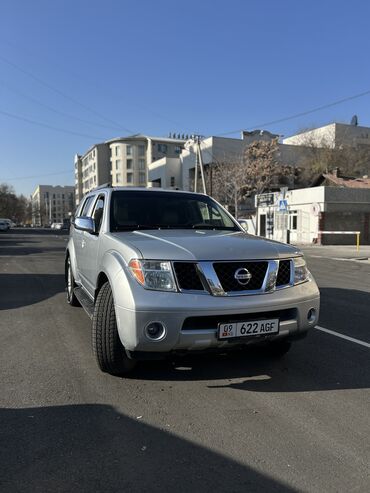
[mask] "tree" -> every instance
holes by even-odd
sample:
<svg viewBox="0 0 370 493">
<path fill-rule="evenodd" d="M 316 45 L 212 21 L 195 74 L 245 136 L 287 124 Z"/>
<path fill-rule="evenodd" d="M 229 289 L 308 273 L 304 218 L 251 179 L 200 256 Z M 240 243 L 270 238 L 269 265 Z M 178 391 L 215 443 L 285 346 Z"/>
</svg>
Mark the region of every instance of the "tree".
<svg viewBox="0 0 370 493">
<path fill-rule="evenodd" d="M 256 194 L 278 189 L 283 185 L 288 185 L 292 183 L 294 179 L 295 173 L 294 167 L 283 164 L 280 160 L 280 154 L 278 140 L 274 139 L 267 141 L 255 141 L 246 147 L 242 155 L 236 156 L 229 160 L 226 159 L 212 166 L 212 195 L 220 202 L 233 208 L 237 217 L 238 207 L 241 201 L 252 197 Z"/>
<path fill-rule="evenodd" d="M 0 217 L 10 219 L 17 223 L 21 223 L 26 222 L 28 218 L 28 214 L 29 202 L 26 197 L 22 195 L 18 196 L 15 193 L 13 188 L 5 183 L 0 184 Z"/>
<path fill-rule="evenodd" d="M 370 145 L 362 145 L 355 142 L 351 145 L 347 143 L 343 143 L 335 146 L 334 142 L 325 137 L 318 138 L 310 134 L 301 136 L 299 145 L 306 148 L 307 154 L 305 158 L 304 171 L 302 171 L 302 177 L 306 177 L 309 182 L 315 176 L 322 173 L 332 171 L 338 167 L 344 175 L 353 176 L 360 176 L 370 174 Z"/>
<path fill-rule="evenodd" d="M 256 141 L 245 148 L 244 155 L 244 162 L 246 167 L 247 179 L 247 190 L 251 193 L 258 194 L 278 188 L 282 185 L 286 185 L 293 181 L 294 175 L 294 167 L 282 163 L 280 159 L 280 151 L 277 137 L 269 141 Z"/>
</svg>

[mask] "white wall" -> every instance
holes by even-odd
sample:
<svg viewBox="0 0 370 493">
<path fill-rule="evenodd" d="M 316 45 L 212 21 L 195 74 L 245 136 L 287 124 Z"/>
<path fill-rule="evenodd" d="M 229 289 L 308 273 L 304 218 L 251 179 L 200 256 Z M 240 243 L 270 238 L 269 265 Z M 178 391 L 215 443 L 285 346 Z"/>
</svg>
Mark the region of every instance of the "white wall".
<svg viewBox="0 0 370 493">
<path fill-rule="evenodd" d="M 161 179 L 161 188 L 178 188 L 182 189 L 182 177 L 180 159 L 178 158 L 169 158 L 165 157 L 148 165 L 148 181 L 150 182 L 155 181 Z M 171 186 L 171 177 L 175 177 L 175 182 L 173 186 Z"/>
<path fill-rule="evenodd" d="M 335 123 L 325 126 L 300 133 L 287 138 L 283 139 L 283 144 L 298 145 L 313 145 L 319 147 L 335 147 Z"/>
</svg>

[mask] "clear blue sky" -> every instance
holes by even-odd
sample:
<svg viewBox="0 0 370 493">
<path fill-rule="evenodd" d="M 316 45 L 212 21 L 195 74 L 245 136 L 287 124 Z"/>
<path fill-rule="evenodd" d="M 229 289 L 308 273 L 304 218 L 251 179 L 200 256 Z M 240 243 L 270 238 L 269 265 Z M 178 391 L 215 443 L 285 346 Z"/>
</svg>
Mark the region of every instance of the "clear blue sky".
<svg viewBox="0 0 370 493">
<path fill-rule="evenodd" d="M 198 132 L 208 136 L 243 128 L 253 128 L 263 123 L 317 107 L 370 89 L 369 38 L 370 3 L 366 1 L 228 0 L 169 1 L 165 0 L 118 1 L 78 0 L 1 0 L 0 11 L 0 181 L 12 184 L 18 193 L 30 194 L 37 184 L 73 184 L 73 158 L 75 153 L 83 153 L 95 142 L 132 132 L 166 135 L 170 132 Z M 353 114 L 358 114 L 360 124 L 370 126 L 370 94 L 363 97 L 302 117 L 266 127 L 270 131 L 288 135 L 304 128 L 336 121 L 348 122 Z M 14 118 L 10 115 L 33 121 L 82 135 L 69 134 Z"/>
</svg>

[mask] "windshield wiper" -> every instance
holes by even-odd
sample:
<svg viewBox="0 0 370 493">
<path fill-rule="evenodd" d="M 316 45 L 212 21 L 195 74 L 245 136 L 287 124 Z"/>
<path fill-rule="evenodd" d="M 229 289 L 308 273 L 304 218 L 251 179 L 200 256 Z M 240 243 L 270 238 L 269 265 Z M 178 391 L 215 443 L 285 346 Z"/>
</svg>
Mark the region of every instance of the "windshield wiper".
<svg viewBox="0 0 370 493">
<path fill-rule="evenodd" d="M 218 225 L 214 225 L 206 223 L 198 223 L 198 224 L 191 225 L 193 229 L 197 229 L 202 230 L 202 229 L 219 230 L 227 230 L 231 231 L 236 229 L 233 227 L 222 226 Z"/>
</svg>

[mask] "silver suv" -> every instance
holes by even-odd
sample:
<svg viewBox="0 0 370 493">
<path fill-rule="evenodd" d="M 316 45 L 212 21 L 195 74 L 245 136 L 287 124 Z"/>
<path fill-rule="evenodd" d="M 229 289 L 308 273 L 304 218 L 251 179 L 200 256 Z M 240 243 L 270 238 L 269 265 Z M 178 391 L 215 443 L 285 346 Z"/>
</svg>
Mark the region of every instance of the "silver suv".
<svg viewBox="0 0 370 493">
<path fill-rule="evenodd" d="M 65 266 L 68 303 L 74 306 L 82 305 L 92 319 L 92 340 L 94 352 L 101 370 L 113 374 L 125 374 L 133 368 L 138 360 L 158 358 L 190 351 L 225 350 L 253 344 L 263 345 L 270 354 L 281 355 L 288 350 L 292 341 L 304 337 L 309 329 L 317 323 L 319 311 L 319 292 L 301 253 L 296 247 L 248 235 L 228 212 L 210 197 L 202 194 L 157 189 L 104 187 L 91 191 L 80 203 L 73 221 L 66 253 Z"/>
</svg>

